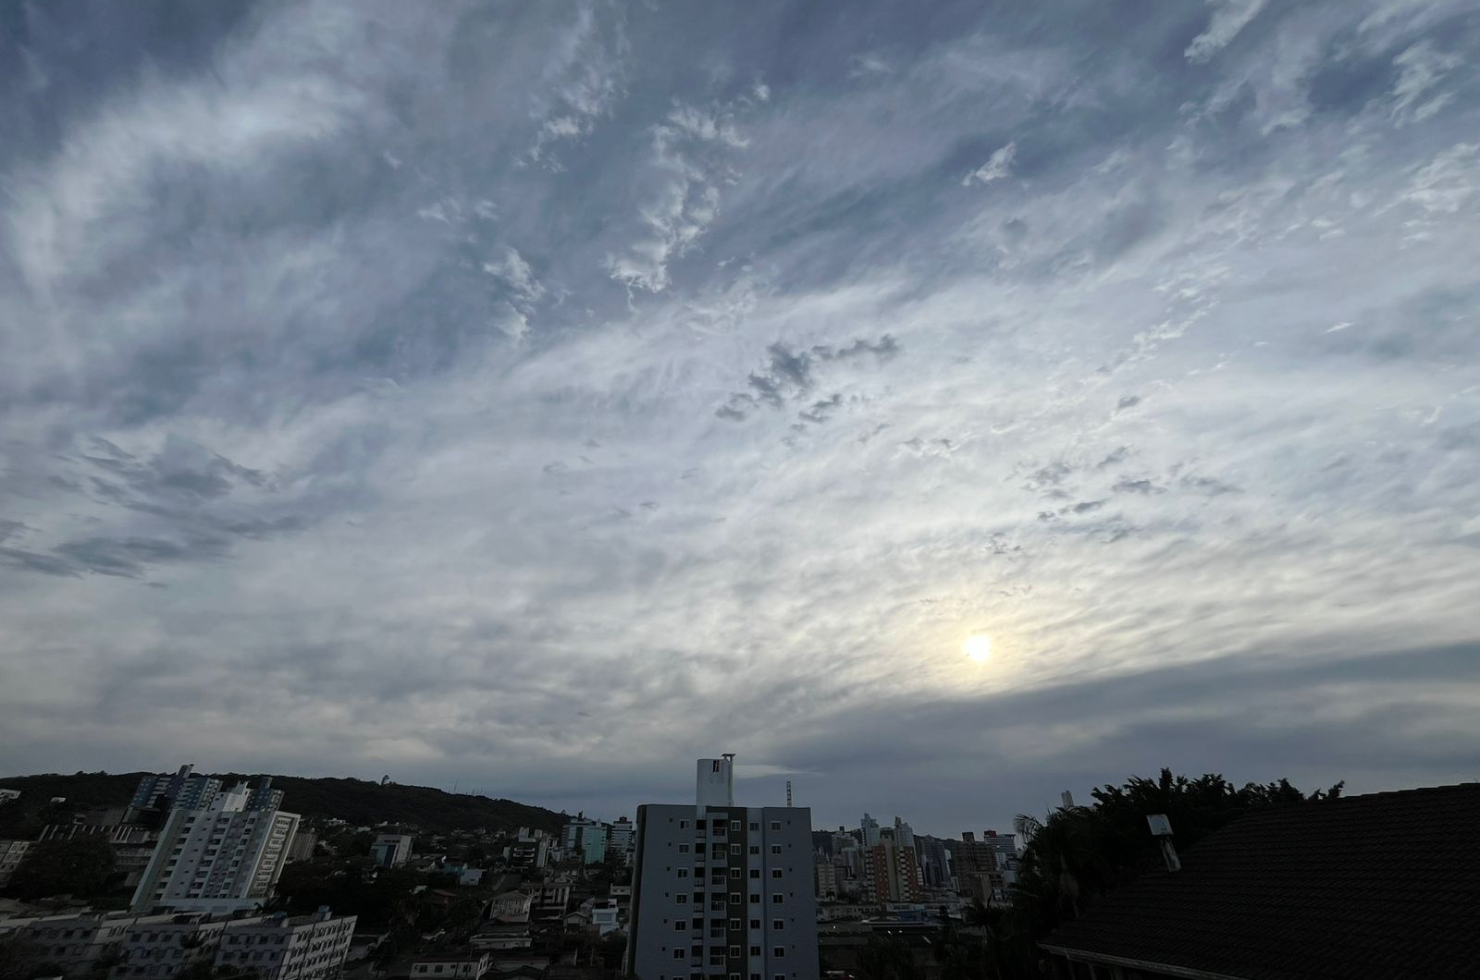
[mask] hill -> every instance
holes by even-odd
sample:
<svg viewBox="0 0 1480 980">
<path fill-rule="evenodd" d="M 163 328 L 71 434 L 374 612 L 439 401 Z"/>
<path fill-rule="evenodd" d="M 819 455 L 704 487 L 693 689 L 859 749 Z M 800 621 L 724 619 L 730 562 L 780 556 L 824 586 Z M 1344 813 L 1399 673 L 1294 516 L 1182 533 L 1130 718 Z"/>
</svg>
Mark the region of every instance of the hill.
<svg viewBox="0 0 1480 980">
<path fill-rule="evenodd" d="M 383 786 L 374 782 L 345 778 L 308 778 L 272 774 L 273 787 L 284 791 L 284 809 L 308 817 L 339 817 L 353 824 L 374 824 L 384 821 L 413 824 L 426 831 L 441 832 L 486 828 L 492 831 L 511 831 L 523 826 L 556 831 L 566 818 L 550 810 L 505 799 L 447 793 L 439 789 L 391 783 Z M 0 778 L 0 787 L 21 790 L 22 798 L 0 808 L 0 825 L 10 826 L 36 817 L 52 797 L 66 797 L 68 809 L 127 805 L 143 774 L 78 773 L 72 775 L 48 774 Z M 228 785 L 239 780 L 258 781 L 267 774 L 214 773 Z"/>
</svg>

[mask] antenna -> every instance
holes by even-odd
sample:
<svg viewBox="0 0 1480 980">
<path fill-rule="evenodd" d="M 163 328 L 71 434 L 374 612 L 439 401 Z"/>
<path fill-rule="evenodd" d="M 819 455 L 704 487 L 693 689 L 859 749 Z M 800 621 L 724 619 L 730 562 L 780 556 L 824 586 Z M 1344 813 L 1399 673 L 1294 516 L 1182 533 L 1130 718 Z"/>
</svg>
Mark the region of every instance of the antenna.
<svg viewBox="0 0 1480 980">
<path fill-rule="evenodd" d="M 786 807 L 791 808 L 793 804 L 793 796 L 792 781 L 787 779 L 786 784 Z"/>
</svg>

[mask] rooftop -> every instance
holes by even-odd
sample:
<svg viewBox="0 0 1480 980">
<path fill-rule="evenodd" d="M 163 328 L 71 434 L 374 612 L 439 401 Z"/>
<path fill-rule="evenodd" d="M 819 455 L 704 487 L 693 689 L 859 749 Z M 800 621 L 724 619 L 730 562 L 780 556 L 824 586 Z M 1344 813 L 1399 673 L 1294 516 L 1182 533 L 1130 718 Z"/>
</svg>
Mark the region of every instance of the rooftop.
<svg viewBox="0 0 1480 980">
<path fill-rule="evenodd" d="M 1042 945 L 1055 952 L 1075 952 L 1103 962 L 1134 961 L 1241 980 L 1387 980 L 1398 977 L 1449 978 L 1474 977 L 1480 953 L 1480 783 L 1369 795 L 1257 810 L 1238 819 L 1182 855 L 1182 871 L 1151 873 L 1095 902 L 1080 919 L 1060 926 Z"/>
</svg>

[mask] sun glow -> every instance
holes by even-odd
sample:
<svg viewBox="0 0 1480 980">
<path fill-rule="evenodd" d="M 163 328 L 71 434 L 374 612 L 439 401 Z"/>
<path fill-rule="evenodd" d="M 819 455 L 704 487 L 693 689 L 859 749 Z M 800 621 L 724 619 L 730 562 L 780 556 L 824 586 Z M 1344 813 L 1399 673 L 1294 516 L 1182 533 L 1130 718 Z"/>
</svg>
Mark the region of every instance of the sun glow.
<svg viewBox="0 0 1480 980">
<path fill-rule="evenodd" d="M 991 651 L 991 638 L 985 635 L 972 635 L 963 644 L 963 650 L 970 659 L 979 663 L 984 663 L 990 659 Z"/>
</svg>

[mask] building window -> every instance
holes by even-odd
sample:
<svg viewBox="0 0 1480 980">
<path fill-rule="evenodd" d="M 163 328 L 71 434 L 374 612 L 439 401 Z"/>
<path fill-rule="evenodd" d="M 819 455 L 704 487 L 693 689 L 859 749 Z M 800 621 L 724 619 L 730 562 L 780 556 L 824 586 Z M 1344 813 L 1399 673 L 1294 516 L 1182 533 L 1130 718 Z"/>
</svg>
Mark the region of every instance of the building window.
<svg viewBox="0 0 1480 980">
<path fill-rule="evenodd" d="M 737 919 L 729 919 L 729 930 L 738 931 L 741 927 L 741 920 Z"/>
<path fill-rule="evenodd" d="M 684 949 L 680 947 L 676 947 L 673 951 L 673 959 L 680 960 L 687 958 Z"/>
<path fill-rule="evenodd" d="M 676 931 L 683 932 L 688 930 L 688 923 L 684 920 L 676 920 L 674 924 Z"/>
<path fill-rule="evenodd" d="M 770 828 L 772 832 L 781 830 L 781 821 L 770 821 Z"/>
<path fill-rule="evenodd" d="M 689 829 L 689 820 L 685 819 L 681 819 L 679 822 L 679 827 L 681 830 L 685 829 Z"/>
<path fill-rule="evenodd" d="M 690 853 L 690 843 L 680 843 L 678 846 L 679 853 Z"/>
<path fill-rule="evenodd" d="M 772 904 L 783 904 L 784 900 L 784 895 L 780 893 L 775 893 L 772 897 Z"/>
<path fill-rule="evenodd" d="M 760 894 L 751 894 L 749 897 L 749 904 L 760 904 L 761 898 Z"/>
<path fill-rule="evenodd" d="M 772 930 L 783 930 L 785 926 L 785 921 L 781 919 L 772 920 L 771 926 Z"/>
<path fill-rule="evenodd" d="M 741 868 L 737 867 L 731 867 L 730 870 L 730 878 L 737 878 L 741 877 Z"/>
<path fill-rule="evenodd" d="M 749 845 L 749 854 L 752 856 L 756 856 L 760 855 L 761 851 L 759 845 Z"/>
<path fill-rule="evenodd" d="M 748 922 L 749 930 L 756 931 L 761 929 L 761 920 L 751 919 Z"/>
<path fill-rule="evenodd" d="M 687 904 L 688 900 L 688 894 L 679 894 L 675 896 L 675 901 L 679 904 Z"/>
<path fill-rule="evenodd" d="M 709 966 L 723 966 L 725 963 L 725 956 L 723 952 L 716 950 L 710 954 L 709 961 Z"/>
<path fill-rule="evenodd" d="M 761 876 L 760 869 L 750 869 L 749 874 L 750 879 L 759 879 Z"/>
<path fill-rule="evenodd" d="M 760 956 L 762 951 L 760 946 L 756 945 L 749 946 L 749 955 L 753 957 Z"/>
<path fill-rule="evenodd" d="M 729 898 L 730 902 L 734 904 L 739 904 L 741 901 L 741 893 L 730 893 Z"/>
<path fill-rule="evenodd" d="M 772 953 L 773 958 L 783 958 L 785 955 L 785 947 L 778 946 L 773 948 Z"/>
<path fill-rule="evenodd" d="M 741 954 L 741 948 L 738 946 L 730 946 L 728 949 L 730 958 L 738 958 Z"/>
<path fill-rule="evenodd" d="M 772 869 L 771 876 L 774 879 L 780 879 L 783 877 L 783 873 L 782 869 Z"/>
<path fill-rule="evenodd" d="M 703 952 L 703 945 L 693 945 L 690 949 L 691 956 L 695 958 L 702 958 Z"/>
<path fill-rule="evenodd" d="M 677 871 L 677 877 L 681 879 L 689 877 L 689 870 L 686 868 L 679 868 Z"/>
<path fill-rule="evenodd" d="M 738 855 L 742 854 L 742 845 L 738 844 L 732 844 L 730 848 L 730 853 L 733 855 Z"/>
<path fill-rule="evenodd" d="M 740 832 L 742 824 L 742 822 L 738 820 L 731 820 L 730 827 L 731 831 L 736 832 Z"/>
</svg>

